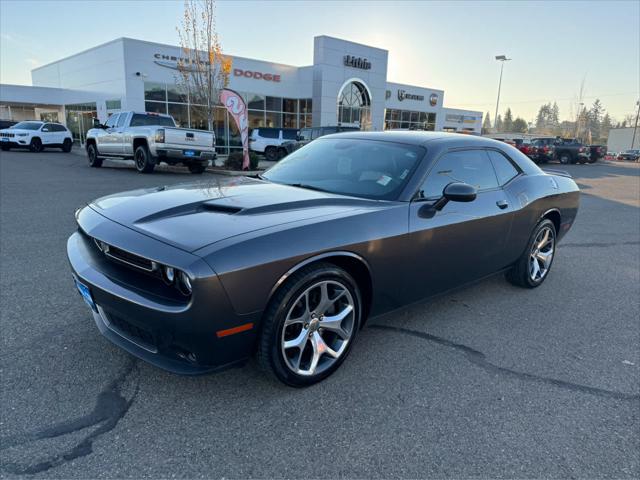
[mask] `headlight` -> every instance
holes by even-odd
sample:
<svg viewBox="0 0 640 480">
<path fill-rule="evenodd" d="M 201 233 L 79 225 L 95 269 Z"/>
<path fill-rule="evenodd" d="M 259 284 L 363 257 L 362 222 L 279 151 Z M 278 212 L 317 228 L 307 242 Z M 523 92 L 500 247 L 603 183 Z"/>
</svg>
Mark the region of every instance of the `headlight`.
<svg viewBox="0 0 640 480">
<path fill-rule="evenodd" d="M 17 133 L 16 136 L 21 137 L 25 137 L 29 135 L 26 133 Z"/>
<path fill-rule="evenodd" d="M 183 272 L 179 272 L 179 288 L 182 293 L 186 295 L 191 295 L 192 291 L 192 286 L 189 278 L 187 274 Z"/>
<path fill-rule="evenodd" d="M 159 129 L 156 131 L 155 138 L 155 142 L 160 143 L 164 143 L 165 141 L 165 130 L 163 129 Z"/>
</svg>

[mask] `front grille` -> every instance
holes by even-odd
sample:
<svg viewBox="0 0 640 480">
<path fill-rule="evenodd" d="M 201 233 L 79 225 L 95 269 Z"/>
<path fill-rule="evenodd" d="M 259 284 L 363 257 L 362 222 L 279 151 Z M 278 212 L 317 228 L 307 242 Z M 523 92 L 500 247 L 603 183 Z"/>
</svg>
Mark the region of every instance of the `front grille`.
<svg viewBox="0 0 640 480">
<path fill-rule="evenodd" d="M 2 137 L 7 137 L 12 138 L 16 135 L 12 133 L 0 133 L 1 138 Z"/>
<path fill-rule="evenodd" d="M 107 313 L 100 308 L 100 312 L 108 327 L 123 337 L 143 348 L 151 352 L 157 352 L 155 337 L 149 330 L 142 328 L 133 324 L 121 317 L 112 313 Z"/>
</svg>

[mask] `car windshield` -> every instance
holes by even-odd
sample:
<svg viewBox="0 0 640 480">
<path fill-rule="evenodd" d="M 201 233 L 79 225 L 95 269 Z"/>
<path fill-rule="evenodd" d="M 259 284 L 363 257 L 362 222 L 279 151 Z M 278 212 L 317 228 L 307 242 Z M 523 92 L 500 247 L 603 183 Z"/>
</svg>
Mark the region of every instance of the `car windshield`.
<svg viewBox="0 0 640 480">
<path fill-rule="evenodd" d="M 9 128 L 13 129 L 32 130 L 38 130 L 43 124 L 40 122 L 20 122 Z"/>
<path fill-rule="evenodd" d="M 410 145 L 381 141 L 347 138 L 323 138 L 312 142 L 286 157 L 264 174 L 262 178 L 275 183 L 292 185 L 340 194 L 374 199 L 389 200 L 396 199 L 404 186 L 411 176 L 419 161 L 425 154 L 425 148 Z"/>
</svg>

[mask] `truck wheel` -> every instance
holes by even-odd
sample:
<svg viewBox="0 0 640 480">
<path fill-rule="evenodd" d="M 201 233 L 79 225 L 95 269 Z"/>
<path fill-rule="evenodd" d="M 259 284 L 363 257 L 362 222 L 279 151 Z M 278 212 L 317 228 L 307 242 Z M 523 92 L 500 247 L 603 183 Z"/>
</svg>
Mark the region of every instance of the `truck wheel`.
<svg viewBox="0 0 640 480">
<path fill-rule="evenodd" d="M 42 151 L 43 149 L 42 140 L 41 142 L 40 138 L 34 137 L 31 141 L 29 147 L 31 152 L 38 153 Z"/>
<path fill-rule="evenodd" d="M 279 148 L 278 151 L 278 160 L 280 160 L 288 155 L 287 150 L 284 148 Z"/>
<path fill-rule="evenodd" d="M 8 146 L 3 145 L 0 147 L 2 151 L 9 151 L 10 149 L 10 147 Z"/>
<path fill-rule="evenodd" d="M 276 147 L 270 146 L 265 149 L 265 154 L 266 160 L 270 161 L 274 161 L 278 160 L 278 153 Z"/>
<path fill-rule="evenodd" d="M 573 163 L 572 160 L 571 156 L 567 153 L 562 153 L 559 158 L 560 163 L 562 164 L 566 164 Z"/>
<path fill-rule="evenodd" d="M 71 139 L 67 138 L 66 138 L 63 143 L 62 147 L 61 148 L 63 152 L 67 153 L 71 152 L 72 147 L 72 143 Z"/>
<path fill-rule="evenodd" d="M 205 163 L 191 163 L 187 165 L 189 170 L 192 174 L 201 174 L 206 170 L 207 164 Z"/>
<path fill-rule="evenodd" d="M 97 168 L 101 167 L 103 160 L 99 158 L 96 146 L 93 144 L 89 144 L 86 149 L 87 151 L 88 163 L 90 167 Z"/>
<path fill-rule="evenodd" d="M 147 146 L 145 145 L 140 145 L 135 151 L 134 155 L 134 159 L 136 170 L 140 173 L 149 173 L 153 172 L 155 166 L 155 162 L 152 158 Z"/>
</svg>

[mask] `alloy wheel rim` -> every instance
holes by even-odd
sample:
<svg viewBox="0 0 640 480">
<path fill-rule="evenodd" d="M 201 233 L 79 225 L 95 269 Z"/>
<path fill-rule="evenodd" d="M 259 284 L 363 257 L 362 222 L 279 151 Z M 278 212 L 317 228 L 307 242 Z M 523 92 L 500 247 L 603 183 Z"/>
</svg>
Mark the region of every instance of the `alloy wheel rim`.
<svg viewBox="0 0 640 480">
<path fill-rule="evenodd" d="M 546 226 L 537 233 L 531 250 L 529 262 L 529 274 L 532 281 L 537 282 L 541 281 L 547 274 L 550 268 L 553 258 L 555 246 L 555 236 L 551 226 Z"/>
<path fill-rule="evenodd" d="M 136 156 L 136 165 L 138 168 L 139 169 L 143 169 L 144 167 L 144 159 L 142 153 L 137 153 Z"/>
<path fill-rule="evenodd" d="M 354 332 L 356 309 L 354 299 L 348 288 L 340 282 L 332 280 L 325 280 L 313 284 L 298 296 L 287 314 L 281 336 L 281 351 L 287 367 L 293 372 L 302 376 L 311 376 L 321 373 L 331 367 L 345 352 Z"/>
</svg>

